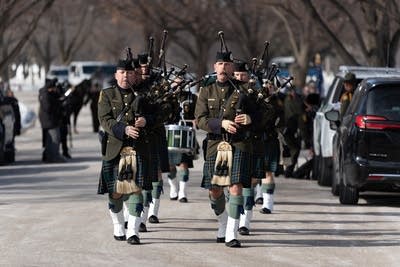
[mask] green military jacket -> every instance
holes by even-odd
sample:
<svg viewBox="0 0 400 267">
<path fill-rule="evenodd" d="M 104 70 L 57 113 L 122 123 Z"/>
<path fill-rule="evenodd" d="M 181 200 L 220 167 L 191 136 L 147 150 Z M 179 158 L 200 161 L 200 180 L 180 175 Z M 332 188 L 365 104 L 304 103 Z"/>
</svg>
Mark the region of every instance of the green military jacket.
<svg viewBox="0 0 400 267">
<path fill-rule="evenodd" d="M 116 157 L 120 152 L 124 144 L 128 143 L 128 138 L 125 134 L 125 127 L 129 125 L 134 125 L 135 115 L 132 109 L 132 105 L 135 95 L 128 89 L 125 91 L 114 86 L 102 90 L 99 97 L 98 108 L 98 118 L 101 125 L 108 135 L 106 153 L 103 157 L 104 160 L 110 160 Z M 120 123 L 116 120 L 118 116 L 123 110 L 125 105 L 129 106 L 129 108 L 121 118 Z M 145 149 L 143 144 L 139 142 L 136 148 L 136 151 L 141 151 Z"/>
<path fill-rule="evenodd" d="M 225 119 L 233 120 L 235 116 L 235 111 L 230 104 L 230 97 L 233 92 L 233 88 L 227 84 L 222 85 L 216 82 L 200 88 L 200 90 L 195 109 L 195 116 L 199 128 L 210 134 L 218 136 L 225 132 L 222 126 L 222 120 Z M 243 151 L 252 152 L 252 147 L 251 138 L 239 141 L 233 142 L 232 145 L 242 150 Z M 221 140 L 211 140 L 209 139 L 207 143 L 207 153 L 206 158 L 217 153 L 217 147 Z M 236 86 L 241 86 L 244 91 L 246 86 L 242 84 Z M 249 114 L 251 118 L 253 123 L 253 117 Z"/>
</svg>

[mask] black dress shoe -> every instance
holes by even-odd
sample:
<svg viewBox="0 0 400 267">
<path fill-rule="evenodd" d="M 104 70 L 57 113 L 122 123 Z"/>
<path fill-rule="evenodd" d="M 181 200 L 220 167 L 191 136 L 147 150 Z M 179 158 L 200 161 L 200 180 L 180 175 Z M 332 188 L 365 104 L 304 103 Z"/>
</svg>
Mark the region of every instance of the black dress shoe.
<svg viewBox="0 0 400 267">
<path fill-rule="evenodd" d="M 115 236 L 114 234 L 114 239 L 118 241 L 125 241 L 126 240 L 126 236 L 125 235 L 123 236 Z"/>
<path fill-rule="evenodd" d="M 262 206 L 263 202 L 263 198 L 259 197 L 261 198 L 257 198 L 255 202 L 257 204 L 261 204 Z"/>
<path fill-rule="evenodd" d="M 226 246 L 229 247 L 234 248 L 241 247 L 241 245 L 240 241 L 236 240 L 238 239 L 234 239 L 230 241 L 225 243 Z"/>
<path fill-rule="evenodd" d="M 188 201 L 186 197 L 182 197 L 184 198 L 179 199 L 179 202 L 183 203 L 187 203 Z"/>
<path fill-rule="evenodd" d="M 139 232 L 147 232 L 147 228 L 145 224 L 144 223 L 140 223 L 139 228 Z"/>
<path fill-rule="evenodd" d="M 217 237 L 216 242 L 217 243 L 225 243 L 225 237 Z"/>
<path fill-rule="evenodd" d="M 241 227 L 238 229 L 238 233 L 241 235 L 249 235 L 249 229 L 245 227 Z"/>
<path fill-rule="evenodd" d="M 149 217 L 148 220 L 150 223 L 159 223 L 159 222 L 158 218 L 154 215 L 153 215 Z"/>
<path fill-rule="evenodd" d="M 178 197 L 171 197 L 170 200 L 174 201 L 178 199 Z"/>
<path fill-rule="evenodd" d="M 260 211 L 260 213 L 265 214 L 271 214 L 271 210 L 269 210 L 269 209 L 264 207 L 264 209 L 263 207 Z"/>
<path fill-rule="evenodd" d="M 127 239 L 127 243 L 132 244 L 130 245 L 135 245 L 140 244 L 140 240 L 138 236 L 134 235 L 132 236 Z"/>
</svg>

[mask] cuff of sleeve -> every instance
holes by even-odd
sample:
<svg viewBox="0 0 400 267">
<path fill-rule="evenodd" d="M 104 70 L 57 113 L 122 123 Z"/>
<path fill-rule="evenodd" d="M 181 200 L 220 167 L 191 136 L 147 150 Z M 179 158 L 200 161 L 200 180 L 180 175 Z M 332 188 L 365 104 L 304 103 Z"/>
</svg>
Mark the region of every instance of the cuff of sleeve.
<svg viewBox="0 0 400 267">
<path fill-rule="evenodd" d="M 217 118 L 211 118 L 213 119 L 209 119 L 208 124 L 208 126 L 214 134 L 221 134 L 222 120 Z"/>
<path fill-rule="evenodd" d="M 122 122 L 119 122 L 113 126 L 112 129 L 113 135 L 117 138 L 121 140 L 125 139 L 124 138 L 125 133 L 125 129 L 126 125 Z"/>
</svg>

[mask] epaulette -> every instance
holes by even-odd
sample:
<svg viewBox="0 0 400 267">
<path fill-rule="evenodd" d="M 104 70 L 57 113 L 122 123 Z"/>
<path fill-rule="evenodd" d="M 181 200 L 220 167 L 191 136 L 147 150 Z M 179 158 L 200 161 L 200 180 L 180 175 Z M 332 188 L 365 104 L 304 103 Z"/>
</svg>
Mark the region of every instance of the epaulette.
<svg viewBox="0 0 400 267">
<path fill-rule="evenodd" d="M 110 90 L 110 89 L 114 89 L 115 87 L 116 86 L 111 86 L 109 87 L 104 88 L 100 91 L 99 100 L 98 98 L 98 103 L 100 103 L 102 101 L 103 95 L 104 92 Z"/>
<path fill-rule="evenodd" d="M 200 86 L 203 87 L 205 87 L 215 83 L 217 80 L 216 74 L 215 76 L 209 75 L 211 76 L 209 76 L 203 80 L 203 81 Z"/>
</svg>

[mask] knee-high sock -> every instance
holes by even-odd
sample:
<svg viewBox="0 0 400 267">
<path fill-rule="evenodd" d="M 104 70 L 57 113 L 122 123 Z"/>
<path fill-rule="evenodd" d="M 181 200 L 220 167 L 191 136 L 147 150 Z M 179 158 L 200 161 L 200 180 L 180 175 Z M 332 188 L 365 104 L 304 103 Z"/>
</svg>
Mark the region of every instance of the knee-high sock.
<svg viewBox="0 0 400 267">
<path fill-rule="evenodd" d="M 129 196 L 128 203 L 129 210 L 128 225 L 127 233 L 126 234 L 127 238 L 128 238 L 134 235 L 139 236 L 139 228 L 141 221 L 141 217 L 140 217 L 143 211 L 143 194 L 139 193 L 140 194 L 132 194 Z"/>
<path fill-rule="evenodd" d="M 128 222 L 129 214 L 128 205 L 126 201 L 124 201 L 123 204 L 123 213 L 125 222 Z"/>
<path fill-rule="evenodd" d="M 225 208 L 226 202 L 224 193 L 222 193 L 218 198 L 214 199 L 214 198 L 210 196 L 210 201 L 211 207 L 217 216 L 221 214 L 225 211 Z"/>
<path fill-rule="evenodd" d="M 125 224 L 124 215 L 122 210 L 117 213 L 114 213 L 110 208 L 109 212 L 113 223 L 114 230 L 114 236 L 119 236 L 117 237 L 124 236 L 125 236 Z"/>
<path fill-rule="evenodd" d="M 275 184 L 273 183 L 269 184 L 264 184 L 262 185 L 263 199 L 264 197 L 263 207 L 268 209 L 271 211 L 273 210 L 274 204 L 274 196 Z"/>
<path fill-rule="evenodd" d="M 235 219 L 229 216 L 228 217 L 226 229 L 225 242 L 229 242 L 234 239 L 237 239 L 237 234 L 239 223 L 239 219 Z"/>
<path fill-rule="evenodd" d="M 238 232 L 240 214 L 243 213 L 243 205 L 244 201 L 243 196 L 236 196 L 230 195 L 229 202 L 229 214 L 227 223 L 226 234 L 225 238 L 226 237 L 225 241 L 228 242 L 234 239 L 237 239 L 237 230 Z"/>
<path fill-rule="evenodd" d="M 225 209 L 226 202 L 224 193 L 222 193 L 218 198 L 214 199 L 214 198 L 210 196 L 209 198 L 210 198 L 211 207 L 216 215 L 217 215 L 218 225 L 217 237 L 220 238 L 225 237 L 226 227 L 228 214 L 226 210 Z"/>
<path fill-rule="evenodd" d="M 168 182 L 170 187 L 170 198 L 176 198 L 178 195 L 177 180 L 174 176 L 173 178 L 168 178 Z"/>
<path fill-rule="evenodd" d="M 154 200 L 150 203 L 148 217 L 155 215 L 154 216 L 158 217 L 159 208 L 160 204 L 160 199 L 152 199 Z"/>
<path fill-rule="evenodd" d="M 163 185 L 162 181 L 157 181 L 159 182 L 154 182 L 152 183 L 153 189 L 151 193 L 152 197 L 152 201 L 149 204 L 149 212 L 148 217 L 153 216 L 153 215 L 157 217 L 158 217 L 158 215 L 160 204 L 160 196 L 163 189 Z"/>
<path fill-rule="evenodd" d="M 254 206 L 254 189 L 252 188 L 243 188 L 243 192 L 244 206 L 244 214 L 240 214 L 240 218 L 239 227 L 246 227 L 248 230 L 249 228 L 250 222 L 252 218 L 253 212 L 252 210 Z"/>
<path fill-rule="evenodd" d="M 178 169 L 177 172 L 177 178 L 179 181 L 179 186 L 178 199 L 182 199 L 182 198 L 186 197 L 186 184 L 189 179 L 189 170 L 187 169 Z"/>
<path fill-rule="evenodd" d="M 187 197 L 186 194 L 186 188 L 187 182 L 181 181 L 179 182 L 179 186 L 178 199 L 186 198 Z"/>
<path fill-rule="evenodd" d="M 225 237 L 226 230 L 227 224 L 228 215 L 226 210 L 224 210 L 221 214 L 217 215 L 218 224 L 217 237 L 217 238 L 221 238 Z"/>
<path fill-rule="evenodd" d="M 256 194 L 255 199 L 258 199 L 263 197 L 262 193 L 261 186 L 260 184 L 257 184 L 255 188 Z"/>
<path fill-rule="evenodd" d="M 152 200 L 152 196 L 151 191 L 147 190 L 143 190 L 142 192 L 143 198 L 143 211 L 141 215 L 141 223 L 146 224 L 148 216 L 149 211 L 149 207 L 150 203 Z"/>
<path fill-rule="evenodd" d="M 117 199 L 113 199 L 110 194 L 109 197 L 109 201 L 108 206 L 110 213 L 111 218 L 113 222 L 114 228 L 114 235 L 119 236 L 121 236 L 125 235 L 124 225 L 125 223 L 124 217 L 125 213 L 125 201 L 124 203 L 125 198 L 123 197 Z M 120 228 L 119 224 L 122 224 L 122 228 L 124 229 L 118 229 Z"/>
<path fill-rule="evenodd" d="M 135 216 L 129 215 L 128 222 L 128 228 L 126 234 L 127 238 L 128 238 L 134 235 L 139 236 L 139 227 L 141 222 L 141 218 L 137 216 Z"/>
</svg>

